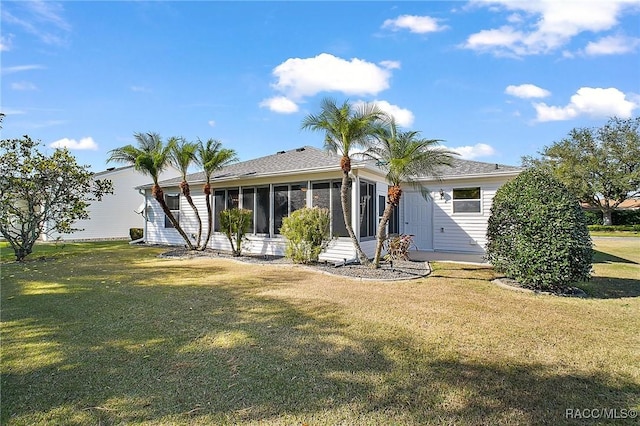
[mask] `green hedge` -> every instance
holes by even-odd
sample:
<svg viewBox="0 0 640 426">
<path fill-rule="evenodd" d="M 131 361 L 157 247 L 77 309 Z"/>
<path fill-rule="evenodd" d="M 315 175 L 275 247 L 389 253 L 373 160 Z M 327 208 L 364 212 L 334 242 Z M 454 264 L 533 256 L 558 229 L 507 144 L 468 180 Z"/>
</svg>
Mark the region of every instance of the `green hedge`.
<svg viewBox="0 0 640 426">
<path fill-rule="evenodd" d="M 584 213 L 578 202 L 565 186 L 551 175 L 537 169 L 530 169 L 521 173 L 518 177 L 499 188 L 493 200 L 487 233 L 487 257 L 496 269 L 527 287 L 539 290 L 561 291 L 575 281 L 588 279 L 590 275 L 593 251 Z"/>
<path fill-rule="evenodd" d="M 623 232 L 623 231 L 630 232 L 640 232 L 640 225 L 612 225 L 608 226 L 602 225 L 589 225 L 588 227 L 589 231 L 596 231 L 596 232 L 600 231 Z"/>
</svg>

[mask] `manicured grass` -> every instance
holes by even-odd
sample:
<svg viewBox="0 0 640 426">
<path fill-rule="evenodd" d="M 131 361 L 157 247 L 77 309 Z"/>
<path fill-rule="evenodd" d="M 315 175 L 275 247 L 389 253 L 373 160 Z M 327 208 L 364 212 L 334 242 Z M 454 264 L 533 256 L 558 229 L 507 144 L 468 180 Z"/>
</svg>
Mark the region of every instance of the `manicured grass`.
<svg viewBox="0 0 640 426">
<path fill-rule="evenodd" d="M 638 290 L 638 260 L 632 246 L 596 241 L 600 254 L 590 300 L 511 292 L 489 283 L 495 273 L 489 268 L 443 263 L 435 264 L 431 278 L 393 283 L 359 282 L 312 272 L 302 268 L 245 265 L 222 259 L 157 259 L 161 249 L 113 243 L 85 246 L 21 263 L 2 263 L 2 296 L 1 425 L 98 424 L 204 425 L 217 424 L 369 424 L 374 425 L 449 424 L 586 424 L 565 417 L 566 409 L 640 409 L 640 294 Z M 607 289 L 612 281 L 619 297 Z M 619 266 L 631 268 L 622 277 Z M 620 278 L 629 285 L 620 290 Z"/>
</svg>

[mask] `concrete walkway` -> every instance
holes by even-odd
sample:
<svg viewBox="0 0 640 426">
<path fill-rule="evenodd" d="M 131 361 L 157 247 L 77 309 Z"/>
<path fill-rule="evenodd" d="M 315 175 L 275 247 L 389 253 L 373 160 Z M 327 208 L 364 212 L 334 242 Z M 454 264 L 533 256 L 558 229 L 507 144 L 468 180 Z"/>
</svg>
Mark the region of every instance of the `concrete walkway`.
<svg viewBox="0 0 640 426">
<path fill-rule="evenodd" d="M 463 263 L 478 264 L 489 266 L 489 264 L 484 257 L 484 254 L 464 253 L 421 251 L 410 251 L 410 259 L 417 261 L 426 261 Z"/>
</svg>

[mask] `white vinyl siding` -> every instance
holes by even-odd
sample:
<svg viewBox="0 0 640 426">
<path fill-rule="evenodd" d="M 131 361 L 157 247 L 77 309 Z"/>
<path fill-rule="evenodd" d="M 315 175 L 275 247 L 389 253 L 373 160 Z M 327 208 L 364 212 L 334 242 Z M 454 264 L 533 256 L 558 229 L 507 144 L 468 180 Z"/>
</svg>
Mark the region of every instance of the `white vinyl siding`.
<svg viewBox="0 0 640 426">
<path fill-rule="evenodd" d="M 454 212 L 456 199 L 452 197 L 455 189 L 462 188 L 473 188 L 473 185 L 459 185 L 444 187 L 445 197 L 443 198 L 437 193 L 432 194 L 434 205 L 433 234 L 433 248 L 437 251 L 484 253 L 487 241 L 486 232 L 493 198 L 498 187 L 505 182 L 488 181 L 479 185 L 480 199 L 462 199 L 463 203 L 469 201 L 478 204 L 468 204 L 459 211 Z M 469 211 L 473 207 L 473 212 Z"/>
</svg>

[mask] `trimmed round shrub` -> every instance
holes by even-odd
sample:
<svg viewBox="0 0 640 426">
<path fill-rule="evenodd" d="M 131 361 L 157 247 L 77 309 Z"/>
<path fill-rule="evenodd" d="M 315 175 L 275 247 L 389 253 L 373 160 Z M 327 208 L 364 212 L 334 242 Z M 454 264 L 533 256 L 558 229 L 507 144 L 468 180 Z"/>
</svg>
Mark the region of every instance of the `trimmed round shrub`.
<svg viewBox="0 0 640 426">
<path fill-rule="evenodd" d="M 530 169 L 521 173 L 518 177 L 499 188 L 494 198 L 487 229 L 487 258 L 497 270 L 528 288 L 549 291 L 563 291 L 573 282 L 588 280 L 591 272 L 593 251 L 585 215 L 577 200 L 562 183 L 549 174 L 538 169 Z"/>
</svg>

